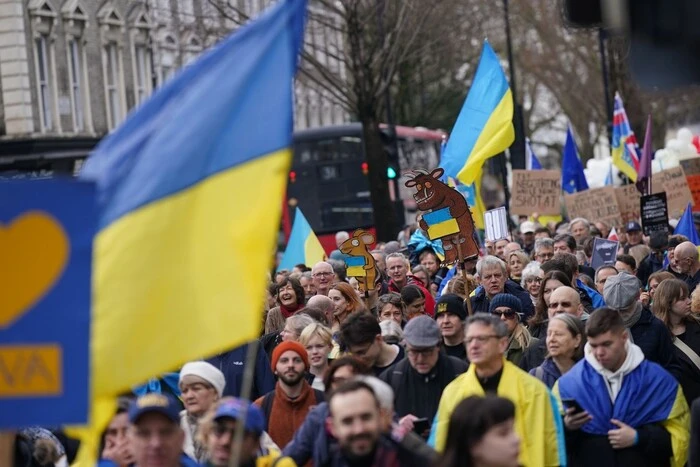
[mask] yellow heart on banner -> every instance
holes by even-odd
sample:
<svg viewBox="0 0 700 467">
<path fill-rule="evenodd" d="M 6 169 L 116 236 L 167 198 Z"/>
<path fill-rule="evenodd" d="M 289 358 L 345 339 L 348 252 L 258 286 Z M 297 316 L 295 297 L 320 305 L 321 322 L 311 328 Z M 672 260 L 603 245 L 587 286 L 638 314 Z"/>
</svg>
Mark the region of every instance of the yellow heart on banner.
<svg viewBox="0 0 700 467">
<path fill-rule="evenodd" d="M 69 258 L 70 242 L 60 223 L 47 213 L 39 211 L 29 211 L 16 218 L 11 223 L 4 225 L 0 224 L 0 294 L 0 329 L 7 327 L 27 312 L 49 292 L 61 276 Z"/>
</svg>

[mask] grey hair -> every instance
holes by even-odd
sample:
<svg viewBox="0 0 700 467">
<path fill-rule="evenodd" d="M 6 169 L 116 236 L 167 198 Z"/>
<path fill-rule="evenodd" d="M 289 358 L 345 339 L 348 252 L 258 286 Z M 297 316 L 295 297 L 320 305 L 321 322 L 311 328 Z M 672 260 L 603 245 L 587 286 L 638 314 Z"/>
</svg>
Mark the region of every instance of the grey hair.
<svg viewBox="0 0 700 467">
<path fill-rule="evenodd" d="M 540 238 L 535 241 L 534 248 L 535 252 L 536 252 L 542 248 L 554 249 L 554 240 L 551 238 Z"/>
<path fill-rule="evenodd" d="M 313 318 L 307 314 L 303 313 L 299 313 L 289 317 L 286 321 L 289 325 L 294 331 L 297 336 L 300 336 L 305 327 L 315 322 Z"/>
<path fill-rule="evenodd" d="M 305 278 L 309 280 L 312 280 L 312 272 L 310 271 L 306 271 L 301 273 L 300 278 Z"/>
<path fill-rule="evenodd" d="M 587 219 L 580 217 L 579 217 L 570 221 L 569 226 L 569 231 L 573 225 L 577 223 L 583 223 L 586 228 L 590 230 L 590 223 Z"/>
<path fill-rule="evenodd" d="M 394 252 L 387 255 L 386 254 L 385 260 L 386 264 L 391 259 L 397 258 L 402 260 L 403 262 L 407 264 L 409 260 L 408 259 L 403 253 L 398 252 Z"/>
<path fill-rule="evenodd" d="M 505 337 L 509 335 L 508 329 L 504 321 L 497 316 L 489 313 L 478 312 L 468 318 L 466 323 L 468 328 L 471 324 L 478 323 L 487 326 L 491 326 L 494 330 L 495 334 L 499 337 Z"/>
<path fill-rule="evenodd" d="M 528 264 L 523 270 L 521 274 L 521 285 L 524 289 L 528 279 L 534 278 L 539 276 L 539 274 L 542 270 L 539 262 L 533 261 Z"/>
<path fill-rule="evenodd" d="M 504 261 L 499 258 L 495 256 L 487 255 L 482 258 L 478 261 L 476 267 L 478 277 L 482 277 L 482 269 L 495 266 L 499 266 L 504 274 L 506 274 L 506 265 Z"/>
<path fill-rule="evenodd" d="M 392 320 L 384 320 L 379 323 L 381 330 L 381 335 L 385 342 L 389 339 L 390 340 L 396 341 L 396 343 L 400 342 L 403 338 L 403 332 L 399 324 Z"/>
<path fill-rule="evenodd" d="M 364 375 L 358 375 L 352 379 L 361 381 L 371 387 L 379 403 L 381 409 L 393 412 L 394 408 L 394 392 L 391 386 L 385 382 L 374 376 Z"/>
</svg>

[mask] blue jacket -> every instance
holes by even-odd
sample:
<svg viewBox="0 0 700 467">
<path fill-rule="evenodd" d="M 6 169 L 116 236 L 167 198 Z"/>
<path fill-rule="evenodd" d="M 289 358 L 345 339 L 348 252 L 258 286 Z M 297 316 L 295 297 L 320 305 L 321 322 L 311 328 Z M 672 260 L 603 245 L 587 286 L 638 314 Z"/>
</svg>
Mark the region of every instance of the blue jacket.
<svg viewBox="0 0 700 467">
<path fill-rule="evenodd" d="M 592 304 L 594 310 L 601 307 L 605 307 L 605 302 L 603 296 L 597 291 L 585 285 L 581 280 L 577 279 L 576 284 L 577 288 L 585 291 L 587 295 L 591 298 Z"/>
<path fill-rule="evenodd" d="M 523 289 L 520 285 L 509 279 L 505 281 L 504 292 L 505 293 L 513 295 L 520 299 L 522 305 L 523 313 L 522 322 L 526 322 L 530 317 L 534 315 L 534 308 L 529 293 Z M 486 295 L 485 290 L 482 286 L 478 286 L 475 292 L 475 295 L 471 297 L 472 307 L 473 313 L 479 312 L 488 313 L 489 311 L 489 301 Z"/>
<path fill-rule="evenodd" d="M 559 369 L 551 358 L 546 358 L 542 364 L 538 367 L 534 368 L 529 371 L 529 374 L 534 376 L 541 380 L 547 387 L 551 389 L 555 383 L 562 375 Z"/>
<path fill-rule="evenodd" d="M 329 408 L 327 402 L 322 402 L 312 409 L 308 414 L 302 425 L 296 431 L 292 440 L 283 449 L 282 455 L 287 456 L 292 458 L 298 466 L 305 465 L 311 458 L 315 466 L 325 465 L 330 459 L 331 446 L 336 444 L 335 439 L 326 432 L 325 422 L 329 415 Z"/>
<path fill-rule="evenodd" d="M 224 375 L 226 383 L 223 396 L 227 396 L 240 397 L 245 361 L 248 348 L 248 343 L 226 352 L 219 354 L 206 360 L 210 363 L 221 370 Z M 264 395 L 274 390 L 275 386 L 275 380 L 271 370 L 270 365 L 265 352 L 261 345 L 258 349 L 255 368 L 254 379 L 251 395 L 251 400 L 255 400 Z"/>
</svg>

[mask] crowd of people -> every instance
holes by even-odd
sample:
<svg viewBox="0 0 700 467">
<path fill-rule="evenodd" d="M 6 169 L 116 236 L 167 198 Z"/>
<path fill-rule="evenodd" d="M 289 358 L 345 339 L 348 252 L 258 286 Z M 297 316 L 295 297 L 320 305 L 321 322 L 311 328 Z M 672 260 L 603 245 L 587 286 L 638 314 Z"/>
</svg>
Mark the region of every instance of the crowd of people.
<svg viewBox="0 0 700 467">
<path fill-rule="evenodd" d="M 645 237 L 636 221 L 617 231 L 620 242 L 616 262 L 592 269 L 593 238 L 608 236 L 607 224 L 580 219 L 550 227 L 523 219 L 511 238 L 485 243 L 481 256 L 449 268 L 443 266 L 438 242 L 416 249 L 415 228 L 408 226 L 396 241 L 378 244 L 371 253 L 376 262 L 377 280 L 363 293 L 356 278 L 347 278 L 342 252 L 335 250 L 327 261 L 274 272 L 269 282 L 260 339 L 207 359 L 186 363 L 177 374 L 161 375 L 121 400 L 101 440 L 100 467 L 201 466 L 226 467 L 234 456 L 242 466 L 652 466 L 700 466 L 700 415 L 700 403 L 694 403 L 700 394 L 700 261 L 697 247 L 682 236 L 659 234 Z M 65 465 L 75 456 L 76 444 L 61 431 L 34 427 L 17 432 L 15 465 Z M 246 361 L 255 362 L 247 400 L 242 399 Z M 341 231 L 336 237 L 338 246 L 349 237 Z"/>
</svg>

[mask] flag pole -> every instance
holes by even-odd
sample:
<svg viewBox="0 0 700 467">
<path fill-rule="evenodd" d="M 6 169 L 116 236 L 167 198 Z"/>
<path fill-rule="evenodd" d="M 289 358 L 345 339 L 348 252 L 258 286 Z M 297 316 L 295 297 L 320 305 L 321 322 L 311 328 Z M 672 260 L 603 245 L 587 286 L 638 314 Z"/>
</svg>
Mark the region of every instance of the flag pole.
<svg viewBox="0 0 700 467">
<path fill-rule="evenodd" d="M 241 399 L 252 402 L 250 398 L 252 392 L 252 388 L 258 350 L 260 344 L 258 339 L 253 339 L 248 345 L 241 389 Z M 231 455 L 229 463 L 229 467 L 238 467 L 240 463 L 242 445 L 245 432 L 245 422 L 247 415 L 247 407 L 244 405 L 236 424 L 234 436 L 234 441 L 231 447 Z"/>
<path fill-rule="evenodd" d="M 466 301 L 468 316 L 472 316 L 473 312 L 470 297 L 471 292 L 468 279 L 465 265 L 466 261 L 464 257 L 459 239 L 459 235 L 455 235 L 452 239 L 452 243 L 456 244 L 458 255 L 459 267 L 461 268 L 461 272 L 465 285 Z"/>
</svg>

